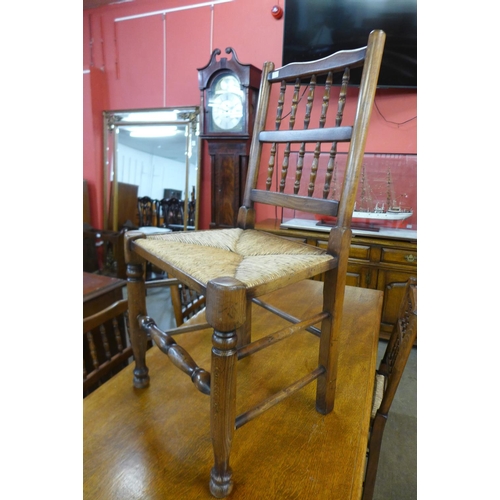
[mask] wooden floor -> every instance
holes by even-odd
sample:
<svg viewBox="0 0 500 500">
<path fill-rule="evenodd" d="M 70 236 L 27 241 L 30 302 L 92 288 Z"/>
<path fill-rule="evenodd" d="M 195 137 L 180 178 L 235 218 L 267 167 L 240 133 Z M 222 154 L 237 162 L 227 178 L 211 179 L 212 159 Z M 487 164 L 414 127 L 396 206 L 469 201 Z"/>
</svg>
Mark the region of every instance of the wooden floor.
<svg viewBox="0 0 500 500">
<path fill-rule="evenodd" d="M 343 331 L 341 338 L 337 397 L 334 411 L 325 417 L 315 411 L 315 382 L 236 431 L 231 456 L 235 486 L 229 498 L 246 500 L 265 499 L 348 499 L 360 497 L 375 366 L 382 297 L 379 291 L 347 287 Z M 132 389 L 132 364 L 84 400 L 84 499 L 91 500 L 211 499 L 208 482 L 213 459 L 209 428 L 209 397 L 196 391 L 188 377 L 175 368 L 164 354 L 154 347 L 147 356 L 151 379 L 150 388 L 143 390 Z M 311 371 L 317 364 L 317 338 L 305 332 L 238 362 L 238 413 Z M 309 281 L 270 302 L 296 314 L 317 309 L 320 282 Z M 201 367 L 210 370 L 211 332 L 176 337 L 176 341 L 185 347 Z M 254 339 L 266 333 L 272 315 L 260 309 L 253 316 Z M 277 350 L 281 350 L 279 366 L 276 362 Z"/>
</svg>

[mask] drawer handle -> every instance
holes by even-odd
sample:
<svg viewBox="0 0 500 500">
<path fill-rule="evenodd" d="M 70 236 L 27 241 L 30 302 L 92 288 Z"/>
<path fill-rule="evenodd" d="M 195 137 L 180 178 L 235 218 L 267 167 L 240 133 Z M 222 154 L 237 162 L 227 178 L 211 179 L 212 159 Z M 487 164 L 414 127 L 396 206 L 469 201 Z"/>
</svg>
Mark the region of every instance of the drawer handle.
<svg viewBox="0 0 500 500">
<path fill-rule="evenodd" d="M 417 260 L 415 256 L 412 254 L 407 254 L 409 255 L 405 255 L 405 260 L 408 262 L 413 262 Z"/>
</svg>

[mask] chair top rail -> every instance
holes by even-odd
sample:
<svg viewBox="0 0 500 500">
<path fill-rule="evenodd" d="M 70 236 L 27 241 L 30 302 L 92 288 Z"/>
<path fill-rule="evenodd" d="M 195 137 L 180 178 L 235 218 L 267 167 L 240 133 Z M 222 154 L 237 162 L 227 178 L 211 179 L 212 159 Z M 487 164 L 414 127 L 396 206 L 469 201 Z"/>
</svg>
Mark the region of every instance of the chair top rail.
<svg viewBox="0 0 500 500">
<path fill-rule="evenodd" d="M 121 314 L 122 314 L 128 310 L 128 299 L 123 299 L 114 303 L 102 310 L 94 314 L 83 319 L 83 327 L 84 333 L 88 331 L 92 330 L 101 324 Z"/>
<path fill-rule="evenodd" d="M 366 55 L 367 46 L 356 49 L 340 51 L 336 53 L 314 61 L 290 63 L 269 73 L 268 80 L 272 83 L 282 80 L 291 81 L 298 77 L 304 78 L 314 74 L 319 75 L 324 74 L 330 71 L 342 71 L 347 67 L 354 68 L 362 65 Z"/>
</svg>

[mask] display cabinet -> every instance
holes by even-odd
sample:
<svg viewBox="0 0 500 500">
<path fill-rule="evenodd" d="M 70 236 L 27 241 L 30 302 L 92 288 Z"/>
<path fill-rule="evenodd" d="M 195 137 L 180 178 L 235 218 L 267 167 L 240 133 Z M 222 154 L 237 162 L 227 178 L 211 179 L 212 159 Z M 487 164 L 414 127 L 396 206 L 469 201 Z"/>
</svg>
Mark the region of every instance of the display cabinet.
<svg viewBox="0 0 500 500">
<path fill-rule="evenodd" d="M 352 229 L 368 236 L 407 239 L 416 239 L 417 225 L 417 156 L 406 154 L 392 154 L 366 153 L 364 158 L 351 225 Z M 331 177 L 331 189 L 323 195 L 334 200 L 343 182 L 347 154 L 332 152 L 328 161 L 316 160 L 313 153 L 307 151 L 294 153 L 290 153 L 289 163 L 295 162 L 301 165 L 301 177 L 313 174 L 320 179 L 325 178 L 325 186 Z M 284 209 L 282 216 L 283 227 L 329 232 L 336 221 L 334 217 L 320 216 L 292 209 Z M 295 169 L 289 167 L 286 176 L 293 176 Z M 301 194 L 308 195 L 305 189 Z M 293 185 L 293 180 L 289 183 Z"/>
</svg>

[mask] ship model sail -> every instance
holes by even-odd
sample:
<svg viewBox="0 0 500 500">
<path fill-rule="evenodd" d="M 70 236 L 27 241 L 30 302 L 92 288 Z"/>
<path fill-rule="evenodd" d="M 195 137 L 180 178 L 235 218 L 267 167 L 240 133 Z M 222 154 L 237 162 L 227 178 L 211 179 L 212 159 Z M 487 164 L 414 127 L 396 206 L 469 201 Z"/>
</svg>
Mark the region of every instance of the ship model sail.
<svg viewBox="0 0 500 500">
<path fill-rule="evenodd" d="M 378 201 L 372 210 L 368 209 L 367 198 L 367 190 L 369 189 L 367 184 L 365 172 L 365 167 L 363 167 L 361 181 L 360 179 L 361 195 L 361 205 L 359 209 L 355 208 L 353 214 L 353 222 L 364 221 L 402 221 L 412 216 L 414 212 L 410 209 L 403 209 L 400 204 L 396 204 L 393 197 L 391 173 L 389 169 L 387 172 L 387 192 L 386 209 L 384 202 L 380 207 Z"/>
<path fill-rule="evenodd" d="M 387 193 L 385 202 L 377 201 L 373 207 L 371 188 L 370 187 L 366 175 L 365 167 L 363 166 L 361 174 L 360 185 L 360 202 L 355 203 L 352 221 L 352 226 L 372 230 L 377 230 L 376 226 L 393 227 L 400 227 L 403 221 L 409 218 L 414 214 L 412 208 L 404 208 L 395 201 L 393 192 L 392 179 L 390 169 L 387 172 Z M 335 222 L 335 218 L 324 216 L 316 216 L 322 224 L 331 225 Z"/>
</svg>

